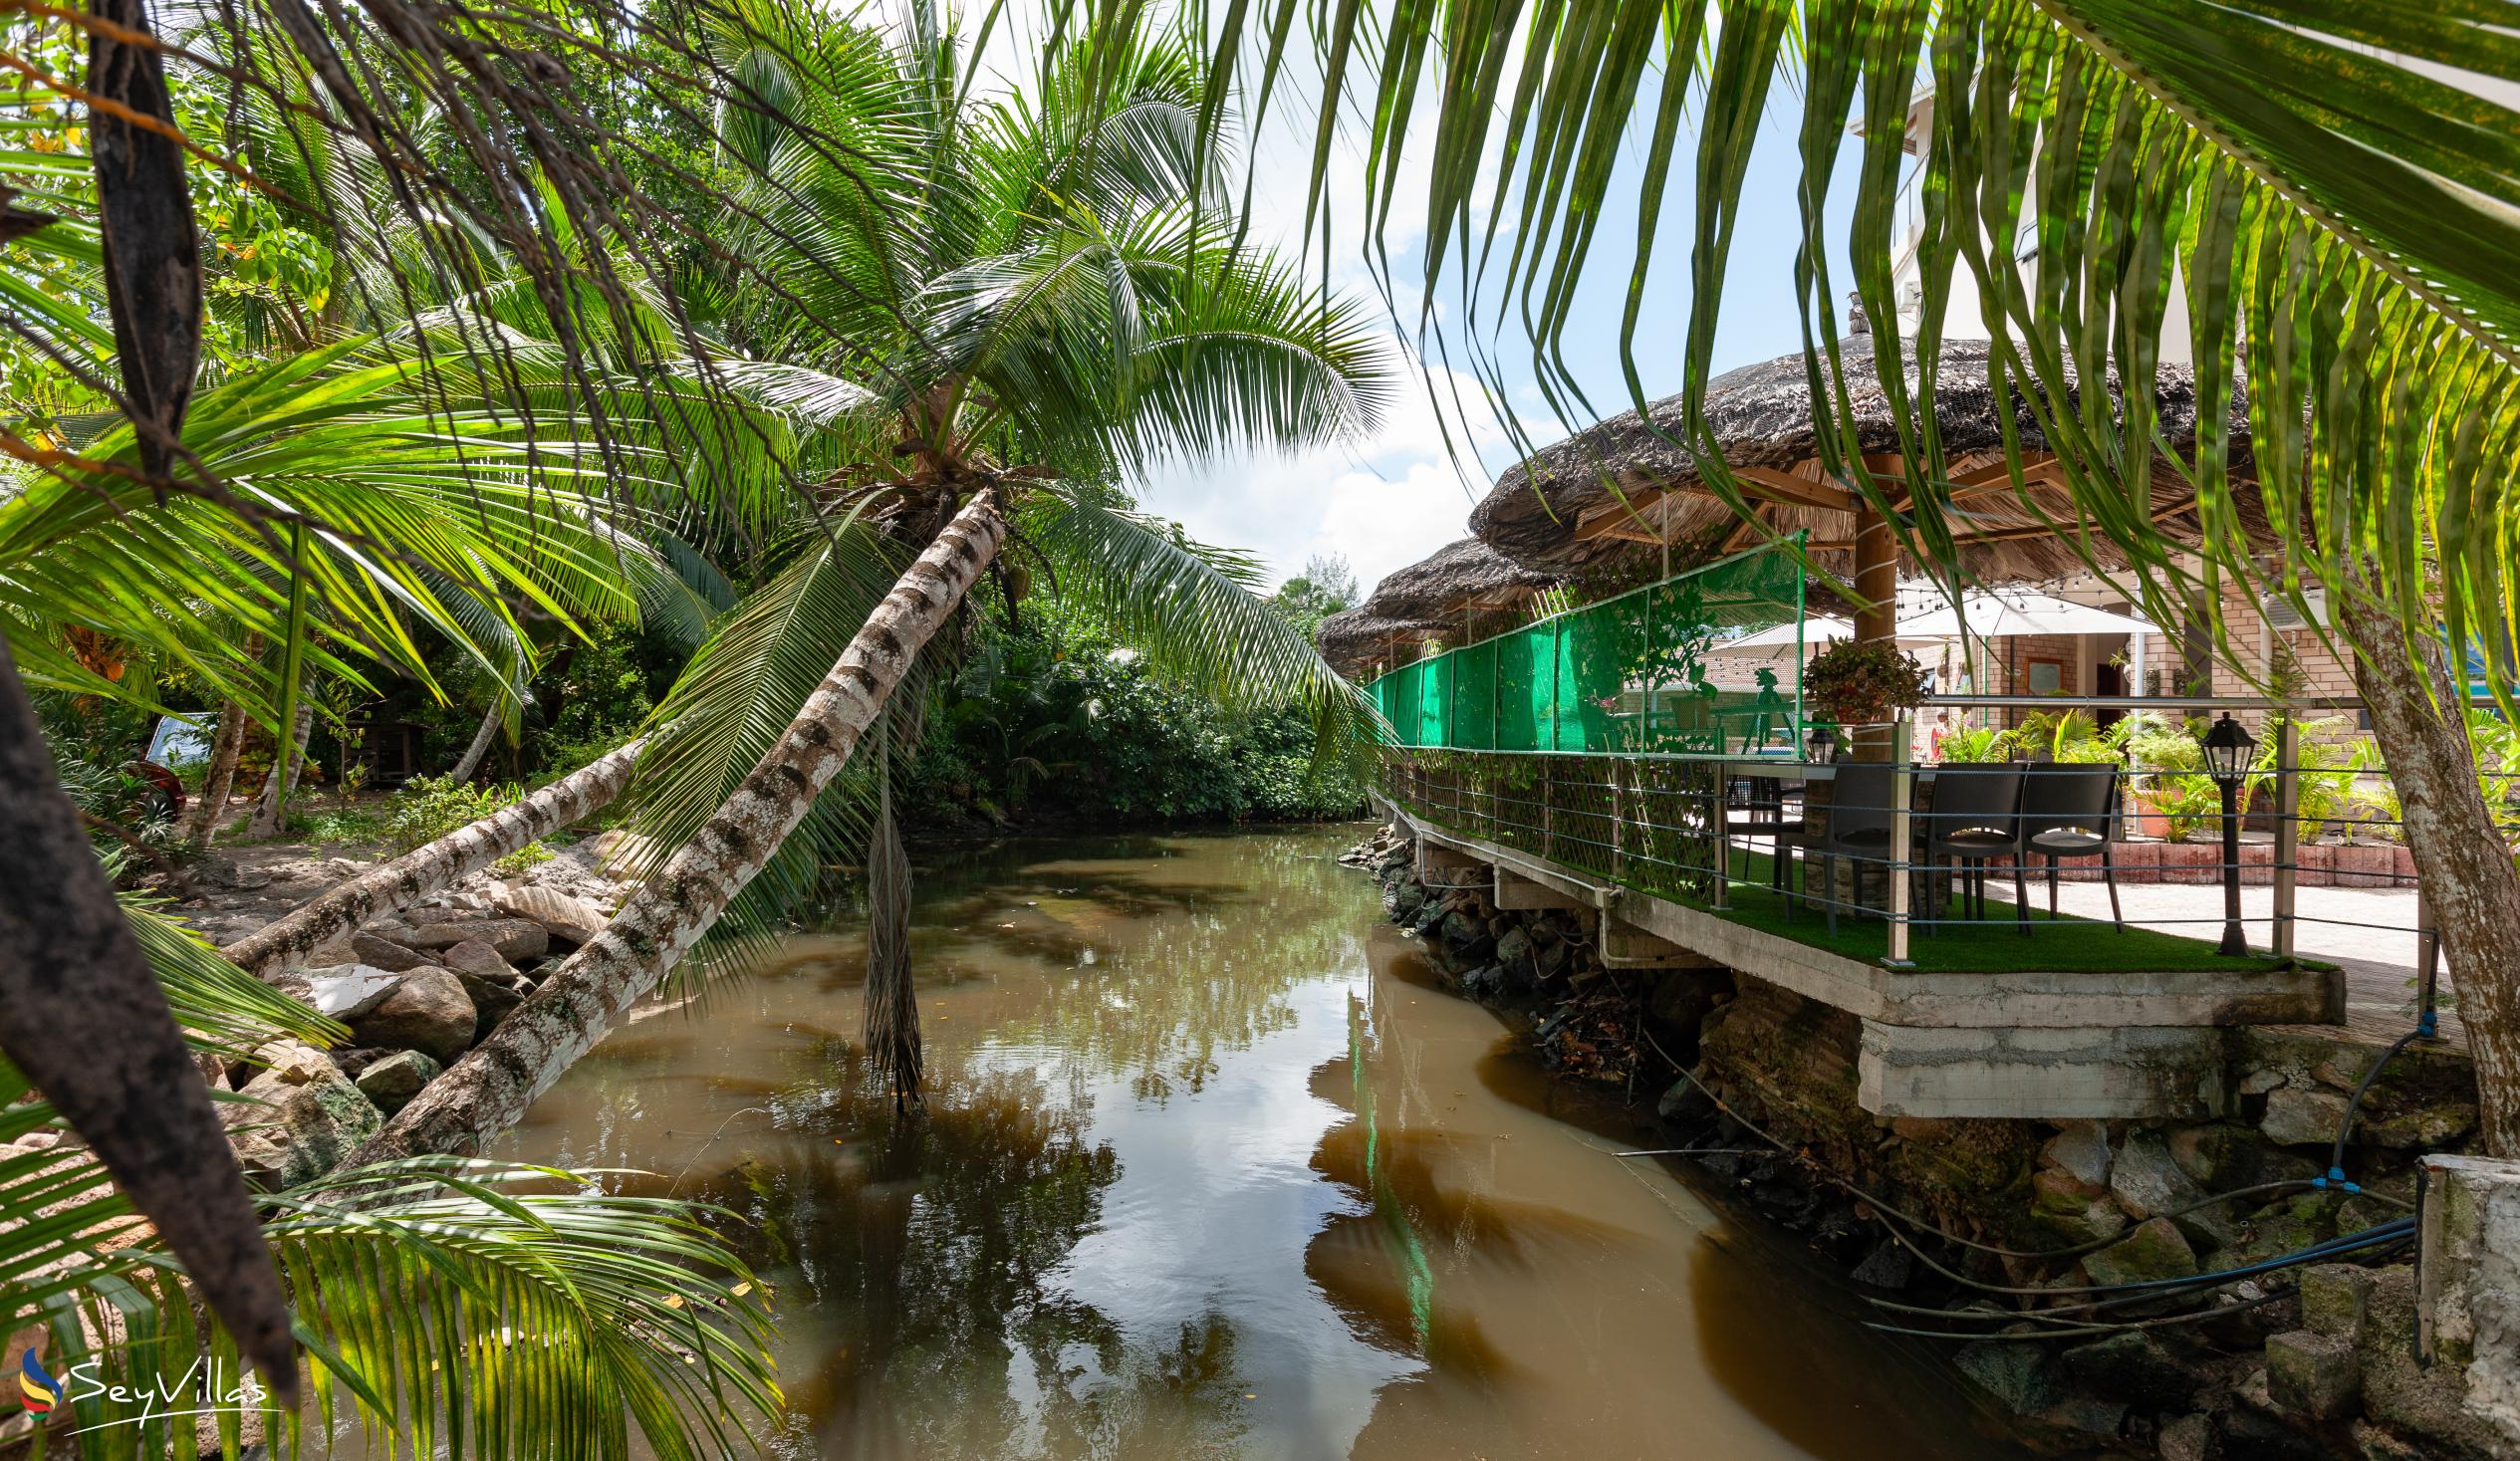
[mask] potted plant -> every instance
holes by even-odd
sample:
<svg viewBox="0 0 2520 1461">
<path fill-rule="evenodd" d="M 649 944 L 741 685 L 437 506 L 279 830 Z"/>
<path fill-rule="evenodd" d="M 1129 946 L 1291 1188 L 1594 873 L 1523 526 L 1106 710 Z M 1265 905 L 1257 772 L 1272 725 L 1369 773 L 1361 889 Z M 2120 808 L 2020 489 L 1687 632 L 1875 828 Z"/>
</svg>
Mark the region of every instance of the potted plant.
<svg viewBox="0 0 2520 1461">
<path fill-rule="evenodd" d="M 1925 671 L 1917 660 L 1890 641 L 1843 639 L 1833 642 L 1804 666 L 1803 696 L 1820 714 L 1846 728 L 1874 725 L 1892 720 L 1898 711 L 1916 707 L 1924 697 Z"/>
</svg>

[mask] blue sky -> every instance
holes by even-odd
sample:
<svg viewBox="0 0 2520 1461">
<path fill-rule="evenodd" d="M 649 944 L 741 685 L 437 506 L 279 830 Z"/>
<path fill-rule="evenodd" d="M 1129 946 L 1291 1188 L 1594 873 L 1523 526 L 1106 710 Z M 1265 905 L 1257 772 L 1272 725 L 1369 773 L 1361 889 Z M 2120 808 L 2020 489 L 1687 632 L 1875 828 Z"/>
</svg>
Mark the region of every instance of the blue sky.
<svg viewBox="0 0 2520 1461">
<path fill-rule="evenodd" d="M 1315 553 L 1342 553 L 1365 586 L 1466 534 L 1465 514 L 1514 458 L 1508 433 L 1487 413 L 1474 382 L 1464 376 L 1460 392 L 1476 414 L 1468 437 L 1480 460 L 1450 461 L 1437 417 L 1411 360 L 1401 400 L 1377 434 L 1352 446 L 1284 457 L 1177 464 L 1134 485 L 1145 509 L 1180 520 L 1196 538 L 1258 554 L 1282 578 Z M 1716 347 L 1718 371 L 1800 349 L 1791 273 L 1797 235 L 1793 98 L 1772 110 L 1746 182 Z M 1637 217 L 1635 177 L 1642 148 L 1632 138 L 1629 172 L 1612 194 L 1626 209 L 1605 217 L 1567 334 L 1567 357 L 1598 417 L 1630 408 L 1619 365 L 1618 343 Z M 1694 210 L 1693 170 L 1683 154 L 1669 182 L 1637 356 L 1649 397 L 1681 389 L 1680 353 L 1689 302 L 1688 253 Z M 1271 120 L 1257 153 L 1254 236 L 1299 247 L 1311 146 L 1309 101 L 1302 116 L 1289 109 Z M 1539 390 L 1517 324 L 1493 345 L 1523 431 L 1543 445 L 1567 434 Z M 1417 275 L 1423 167 L 1411 167 L 1387 237 L 1395 286 Z M 1333 285 L 1373 299 L 1358 226 L 1343 219 L 1333 233 Z M 1333 199 L 1362 200 L 1364 175 L 1355 137 L 1343 137 L 1334 165 Z M 1833 235 L 1842 239 L 1853 186 L 1845 176 L 1833 198 Z"/>
</svg>

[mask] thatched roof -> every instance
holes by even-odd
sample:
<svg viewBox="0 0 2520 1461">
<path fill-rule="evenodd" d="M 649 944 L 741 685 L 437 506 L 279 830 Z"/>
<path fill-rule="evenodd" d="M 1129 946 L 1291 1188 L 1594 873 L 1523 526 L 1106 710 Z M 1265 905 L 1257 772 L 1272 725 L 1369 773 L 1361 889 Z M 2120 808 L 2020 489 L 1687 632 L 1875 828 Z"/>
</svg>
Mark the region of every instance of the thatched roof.
<svg viewBox="0 0 2520 1461">
<path fill-rule="evenodd" d="M 1325 659 L 1341 673 L 1355 678 L 1373 664 L 1412 661 L 1426 638 L 1438 634 L 1450 640 L 1459 639 L 1459 621 L 1411 617 L 1390 617 L 1375 613 L 1364 606 L 1327 616 L 1318 627 L 1315 640 Z"/>
<path fill-rule="evenodd" d="M 1691 457 L 1672 443 L 1683 422 L 1682 396 L 1653 403 L 1650 424 L 1633 410 L 1603 421 L 1508 470 L 1470 516 L 1472 531 L 1507 557 L 1535 571 L 1571 573 L 1638 554 L 1658 554 L 1667 540 L 1674 570 L 1755 543 L 1758 536 L 1701 486 Z M 1818 470 L 1806 359 L 1797 353 L 1718 375 L 1707 387 L 1706 412 L 1734 469 L 1749 469 L 1761 516 L 1780 531 L 1808 530 L 1821 567 L 1851 573 L 1854 513 L 1840 506 L 1848 494 Z M 1982 583 L 2037 582 L 2083 569 L 2075 550 L 2018 500 L 2005 472 L 1998 409 L 1987 379 L 1987 341 L 1947 341 L 1938 360 L 1937 412 L 1949 480 L 1962 485 L 1953 505 L 1966 569 Z M 1897 432 L 1874 371 L 1871 336 L 1849 340 L 1842 359 L 1854 398 L 1859 437 L 1876 471 L 1896 471 Z M 2164 365 L 2154 384 L 2160 432 L 2175 450 L 2193 445 L 2195 400 L 2192 371 Z M 2152 516 L 2175 539 L 2196 532 L 2191 491 L 2170 462 L 2155 458 L 2150 483 Z M 2032 469 L 2032 496 L 2057 521 L 2075 521 L 2060 485 Z M 2014 402 L 2023 451 L 2044 458 L 2045 446 L 2026 407 Z M 2232 413 L 2234 470 L 2249 462 L 2244 407 L 2235 401 Z M 1614 481 L 1636 511 L 1621 505 L 1604 480 Z"/>
<path fill-rule="evenodd" d="M 1564 576 L 1527 568 L 1503 556 L 1477 538 L 1466 538 L 1448 545 L 1422 561 L 1387 574 L 1361 607 L 1370 614 L 1391 619 L 1448 619 L 1457 622 L 1464 611 L 1508 609 L 1561 582 Z"/>
</svg>

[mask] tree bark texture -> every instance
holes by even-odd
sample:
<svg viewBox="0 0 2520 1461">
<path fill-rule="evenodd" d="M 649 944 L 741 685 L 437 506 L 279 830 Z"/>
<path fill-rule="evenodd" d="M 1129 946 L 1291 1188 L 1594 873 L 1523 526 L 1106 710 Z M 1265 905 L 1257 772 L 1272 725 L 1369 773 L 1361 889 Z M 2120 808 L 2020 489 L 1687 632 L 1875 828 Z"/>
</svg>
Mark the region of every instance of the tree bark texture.
<svg viewBox="0 0 2520 1461">
<path fill-rule="evenodd" d="M 285 829 L 285 799 L 292 793 L 306 758 L 313 723 L 314 707 L 310 700 L 298 706 L 292 735 L 275 752 L 275 765 L 266 781 L 248 829 L 248 835 L 257 838 L 278 837 Z"/>
<path fill-rule="evenodd" d="M 190 206 L 182 149 L 172 129 L 171 108 L 158 49 L 115 39 L 102 27 L 90 31 L 88 90 L 125 110 L 89 108 L 90 149 L 97 185 L 105 278 L 126 409 L 132 419 L 140 468 L 153 479 L 167 477 L 198 367 L 203 315 L 197 236 Z M 147 32 L 151 23 L 141 0 L 91 0 L 91 14 L 126 32 Z M 167 123 L 164 132 L 142 124 L 133 116 Z"/>
<path fill-rule="evenodd" d="M 186 824 L 186 841 L 196 848 L 208 847 L 231 794 L 244 737 L 245 715 L 241 703 L 231 700 L 223 703 L 217 722 L 204 783 Z"/>
<path fill-rule="evenodd" d="M 1007 530 L 993 491 L 982 491 L 947 524 L 857 633 L 779 740 L 692 841 L 647 878 L 603 931 L 571 956 L 481 1044 L 422 1092 L 355 1161 L 423 1153 L 469 1154 L 522 1117 L 533 1100 L 601 1040 L 687 952 L 800 824 L 815 800 L 839 773 L 925 643 L 940 627 L 1002 546 Z"/>
<path fill-rule="evenodd" d="M 644 741 L 632 741 L 574 773 L 489 817 L 353 878 L 221 950 L 224 957 L 253 973 L 263 974 L 303 959 L 312 949 L 381 913 L 391 912 L 611 804 L 626 787 Z"/>
<path fill-rule="evenodd" d="M 2356 650 L 2357 680 L 2402 811 L 2404 836 L 2455 986 L 2477 1073 L 2482 1135 L 2490 1154 L 2520 1157 L 2520 872 L 2493 821 L 2478 781 L 2464 719 L 2465 685 L 2453 682 L 2438 648 L 2427 638 L 2421 658 L 2410 650 L 2404 626 L 2358 596 L 2340 596 L 2339 623 Z"/>
<path fill-rule="evenodd" d="M 503 702 L 495 700 L 486 710 L 473 739 L 455 767 L 447 774 L 456 782 L 468 782 L 476 772 L 500 724 Z"/>
<path fill-rule="evenodd" d="M 287 1305 L 245 1184 L 201 1076 L 67 795 L 4 641 L 0 639 L 0 885 L 9 891 L 0 900 L 0 1050 L 88 1142 L 135 1208 L 148 1217 L 265 1379 L 293 1390 L 296 1362 Z"/>
</svg>

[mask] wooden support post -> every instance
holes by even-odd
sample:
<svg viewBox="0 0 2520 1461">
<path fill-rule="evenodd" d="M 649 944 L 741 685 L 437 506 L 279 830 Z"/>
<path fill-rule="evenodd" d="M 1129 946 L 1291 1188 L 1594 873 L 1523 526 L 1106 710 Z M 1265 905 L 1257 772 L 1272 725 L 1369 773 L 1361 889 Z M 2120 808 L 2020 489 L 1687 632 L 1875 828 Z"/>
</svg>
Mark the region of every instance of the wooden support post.
<svg viewBox="0 0 2520 1461">
<path fill-rule="evenodd" d="M 2278 959 L 2290 960 L 2296 953 L 2296 905 L 2299 793 L 2298 771 L 2300 740 L 2298 724 L 2288 712 L 2279 716 L 2277 738 L 2277 824 L 2275 837 L 2271 915 L 2271 946 Z"/>
<path fill-rule="evenodd" d="M 1893 766 L 1887 898 L 1890 921 L 1886 962 L 1896 967 L 1909 964 L 1911 829 L 1914 782 L 1912 759 L 1913 718 L 1901 711 L 1893 727 L 1890 756 Z"/>
</svg>

